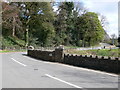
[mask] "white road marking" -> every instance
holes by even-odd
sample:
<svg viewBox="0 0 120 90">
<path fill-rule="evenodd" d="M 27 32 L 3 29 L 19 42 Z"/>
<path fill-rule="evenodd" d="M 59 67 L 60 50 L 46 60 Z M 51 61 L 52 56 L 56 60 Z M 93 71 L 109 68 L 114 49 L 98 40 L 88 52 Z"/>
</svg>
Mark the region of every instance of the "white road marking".
<svg viewBox="0 0 120 90">
<path fill-rule="evenodd" d="M 47 76 L 51 78 L 59 81 L 67 84 L 73 87 L 78 88 L 83 88 L 81 87 L 80 87 L 71 83 L 65 81 L 58 78 L 52 76 L 48 74 L 44 74 Z"/>
<path fill-rule="evenodd" d="M 109 73 L 101 71 L 90 69 L 80 67 L 74 66 L 72 66 L 65 64 L 54 62 L 55 63 L 51 62 L 41 61 L 34 59 L 29 58 L 29 60 L 39 62 L 41 63 L 52 64 L 64 66 L 71 68 L 78 69 L 78 70 L 82 70 L 92 72 L 103 74 L 107 74 L 106 75 L 118 77 L 119 75 L 111 73 Z"/>
<path fill-rule="evenodd" d="M 12 60 L 18 63 L 23 66 L 28 66 L 24 64 L 12 58 L 11 57 Z"/>
</svg>

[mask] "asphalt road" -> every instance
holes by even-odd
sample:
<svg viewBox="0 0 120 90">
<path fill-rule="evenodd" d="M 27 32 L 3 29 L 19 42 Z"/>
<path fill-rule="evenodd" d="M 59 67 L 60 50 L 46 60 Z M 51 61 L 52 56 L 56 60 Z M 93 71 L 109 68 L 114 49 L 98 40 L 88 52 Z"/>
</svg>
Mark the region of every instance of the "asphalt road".
<svg viewBox="0 0 120 90">
<path fill-rule="evenodd" d="M 45 61 L 37 60 L 33 58 L 26 56 L 26 52 L 17 52 L 15 53 L 6 53 L 2 54 L 2 88 L 118 88 L 118 75 L 97 71 L 92 70 L 88 69 L 81 68 L 58 63 L 50 62 Z"/>
</svg>

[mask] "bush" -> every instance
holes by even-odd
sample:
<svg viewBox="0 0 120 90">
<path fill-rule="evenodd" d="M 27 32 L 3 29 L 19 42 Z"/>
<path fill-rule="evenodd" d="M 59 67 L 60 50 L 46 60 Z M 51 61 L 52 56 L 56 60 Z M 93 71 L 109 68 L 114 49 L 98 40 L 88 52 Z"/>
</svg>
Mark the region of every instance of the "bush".
<svg viewBox="0 0 120 90">
<path fill-rule="evenodd" d="M 77 41 L 76 45 L 80 47 L 82 47 L 82 40 L 78 40 L 80 41 Z"/>
</svg>

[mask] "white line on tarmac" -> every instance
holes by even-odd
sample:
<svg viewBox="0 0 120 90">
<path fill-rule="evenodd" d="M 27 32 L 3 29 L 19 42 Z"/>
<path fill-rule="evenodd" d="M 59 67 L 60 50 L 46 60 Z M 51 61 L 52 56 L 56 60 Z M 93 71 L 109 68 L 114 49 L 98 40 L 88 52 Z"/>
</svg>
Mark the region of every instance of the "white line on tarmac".
<svg viewBox="0 0 120 90">
<path fill-rule="evenodd" d="M 12 58 L 11 57 L 12 60 L 18 63 L 23 66 L 28 66 L 24 64 Z"/>
<path fill-rule="evenodd" d="M 80 87 L 71 83 L 67 82 L 63 80 L 52 76 L 48 74 L 44 74 L 47 76 L 51 78 L 59 81 L 67 84 L 73 87 L 78 88 L 83 88 L 81 87 Z"/>
</svg>

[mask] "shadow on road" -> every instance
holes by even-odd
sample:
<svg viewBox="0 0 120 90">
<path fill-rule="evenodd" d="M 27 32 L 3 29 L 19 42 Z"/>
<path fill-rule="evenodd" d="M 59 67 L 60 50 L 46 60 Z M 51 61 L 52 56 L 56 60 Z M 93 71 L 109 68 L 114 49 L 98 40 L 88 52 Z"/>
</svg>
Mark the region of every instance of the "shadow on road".
<svg viewBox="0 0 120 90">
<path fill-rule="evenodd" d="M 29 56 L 26 54 L 21 54 L 24 56 Z"/>
</svg>

